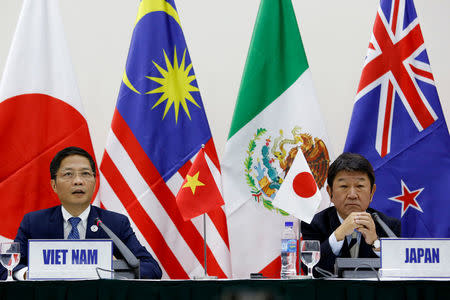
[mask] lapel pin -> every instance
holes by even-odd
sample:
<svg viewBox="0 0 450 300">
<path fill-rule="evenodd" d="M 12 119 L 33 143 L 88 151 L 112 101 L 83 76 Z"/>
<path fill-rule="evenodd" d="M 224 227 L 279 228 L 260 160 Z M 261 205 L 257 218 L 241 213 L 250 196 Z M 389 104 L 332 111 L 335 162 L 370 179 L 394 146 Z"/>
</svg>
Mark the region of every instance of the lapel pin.
<svg viewBox="0 0 450 300">
<path fill-rule="evenodd" d="M 90 228 L 92 232 L 97 232 L 98 231 L 98 227 L 96 225 L 92 225 Z"/>
</svg>

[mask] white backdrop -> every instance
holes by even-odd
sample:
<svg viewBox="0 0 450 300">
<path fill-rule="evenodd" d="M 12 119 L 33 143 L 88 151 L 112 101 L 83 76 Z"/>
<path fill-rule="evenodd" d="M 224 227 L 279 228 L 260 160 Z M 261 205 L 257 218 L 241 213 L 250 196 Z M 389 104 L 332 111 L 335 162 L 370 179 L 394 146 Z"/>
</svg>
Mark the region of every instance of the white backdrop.
<svg viewBox="0 0 450 300">
<path fill-rule="evenodd" d="M 354 99 L 378 6 L 378 0 L 292 0 L 297 18 L 321 108 L 331 142 L 331 151 L 338 154 L 343 150 Z M 61 13 L 76 75 L 98 162 L 101 160 L 119 89 L 138 6 L 140 0 L 60 0 Z M 175 0 L 181 20 L 209 121 L 219 155 L 223 155 L 225 145 L 256 16 L 260 0 Z M 450 121 L 450 0 L 415 0 L 416 7 L 435 79 L 446 119 Z M 18 0 L 0 0 L 0 70 L 3 70 L 16 25 L 22 2 Z"/>
</svg>

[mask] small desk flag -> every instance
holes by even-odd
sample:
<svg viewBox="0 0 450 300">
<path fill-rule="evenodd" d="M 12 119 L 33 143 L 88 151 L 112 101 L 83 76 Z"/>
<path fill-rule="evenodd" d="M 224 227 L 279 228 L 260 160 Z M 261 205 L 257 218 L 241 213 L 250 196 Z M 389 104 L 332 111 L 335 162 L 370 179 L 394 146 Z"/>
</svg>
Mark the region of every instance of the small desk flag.
<svg viewBox="0 0 450 300">
<path fill-rule="evenodd" d="M 178 207 L 185 221 L 189 220 L 209 211 L 216 209 L 224 204 L 222 197 L 215 181 L 209 165 L 213 162 L 208 163 L 203 149 L 201 149 L 198 153 L 185 179 L 176 199 Z"/>
</svg>

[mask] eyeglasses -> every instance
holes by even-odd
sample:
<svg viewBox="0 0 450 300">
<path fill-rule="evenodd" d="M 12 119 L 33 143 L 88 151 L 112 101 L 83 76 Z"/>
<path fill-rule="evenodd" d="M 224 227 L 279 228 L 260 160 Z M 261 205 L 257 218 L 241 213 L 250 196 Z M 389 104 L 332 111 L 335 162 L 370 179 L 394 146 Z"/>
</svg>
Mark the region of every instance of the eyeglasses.
<svg viewBox="0 0 450 300">
<path fill-rule="evenodd" d="M 84 180 L 91 180 L 95 177 L 93 172 L 91 171 L 84 170 L 79 172 L 71 171 L 72 170 L 68 170 L 60 173 L 60 177 L 65 180 L 72 180 L 78 176 Z"/>
</svg>

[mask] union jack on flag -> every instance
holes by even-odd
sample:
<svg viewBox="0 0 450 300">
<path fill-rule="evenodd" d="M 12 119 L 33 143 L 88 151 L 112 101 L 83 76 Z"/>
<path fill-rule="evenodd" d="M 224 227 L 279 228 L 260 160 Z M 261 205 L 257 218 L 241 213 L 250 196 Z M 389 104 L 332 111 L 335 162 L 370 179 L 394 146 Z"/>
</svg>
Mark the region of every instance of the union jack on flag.
<svg viewBox="0 0 450 300">
<path fill-rule="evenodd" d="M 450 189 L 448 185 L 450 181 L 450 139 L 440 103 L 413 0 L 381 0 L 357 92 L 355 104 L 344 151 L 360 153 L 369 159 L 375 169 L 377 189 L 371 206 L 402 219 L 402 235 L 420 237 L 450 237 L 450 214 L 446 203 Z M 434 220 L 440 220 L 437 226 L 430 226 Z"/>
<path fill-rule="evenodd" d="M 381 88 L 376 137 L 376 148 L 382 158 L 390 152 L 394 99 L 397 94 L 417 129 L 421 131 L 431 125 L 437 118 L 436 114 L 416 82 L 415 78 L 434 85 L 433 77 L 427 56 L 424 42 L 416 13 L 413 6 L 409 11 L 404 1 L 384 1 L 385 5 L 380 6 L 377 14 L 375 24 L 358 90 L 357 99 L 362 97 L 381 84 Z"/>
</svg>

